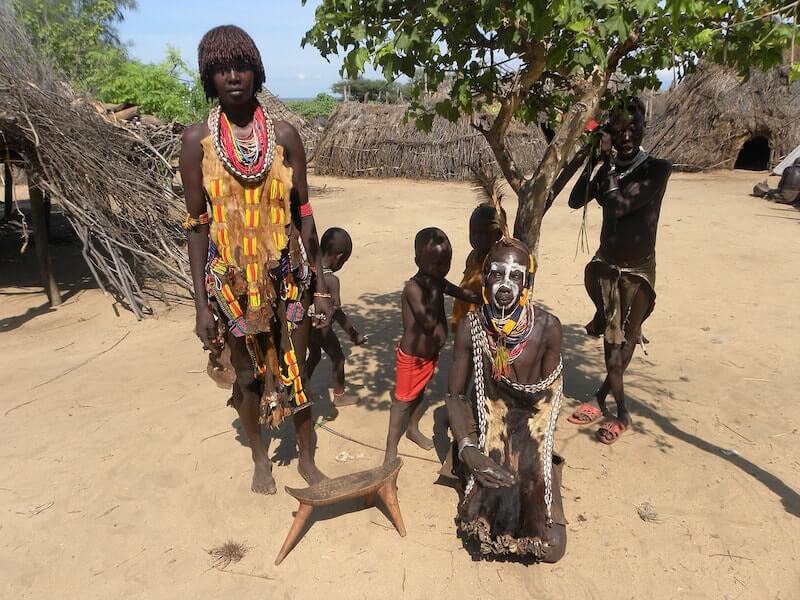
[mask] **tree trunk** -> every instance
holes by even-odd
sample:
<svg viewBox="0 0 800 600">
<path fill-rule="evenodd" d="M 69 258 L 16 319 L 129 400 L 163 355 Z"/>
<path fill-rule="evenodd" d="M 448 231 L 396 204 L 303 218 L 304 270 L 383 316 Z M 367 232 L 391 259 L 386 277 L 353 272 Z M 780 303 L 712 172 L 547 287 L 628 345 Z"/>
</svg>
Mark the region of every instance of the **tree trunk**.
<svg viewBox="0 0 800 600">
<path fill-rule="evenodd" d="M 546 207 L 553 185 L 564 166 L 571 151 L 585 129 L 587 122 L 592 118 L 607 87 L 608 79 L 602 72 L 596 70 L 587 78 L 585 87 L 576 100 L 571 110 L 565 115 L 538 168 L 532 177 L 525 180 L 518 193 L 519 206 L 514 226 L 514 237 L 525 242 L 534 256 L 538 259 L 538 248 L 541 226 Z"/>
</svg>

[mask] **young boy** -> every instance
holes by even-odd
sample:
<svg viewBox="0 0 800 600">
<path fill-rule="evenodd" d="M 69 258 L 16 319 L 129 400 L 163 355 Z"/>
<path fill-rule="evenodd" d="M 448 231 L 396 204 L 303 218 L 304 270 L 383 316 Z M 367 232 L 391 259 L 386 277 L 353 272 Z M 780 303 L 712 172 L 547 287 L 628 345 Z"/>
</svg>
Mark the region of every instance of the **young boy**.
<svg viewBox="0 0 800 600">
<path fill-rule="evenodd" d="M 501 208 L 499 213 L 493 204 L 484 202 L 475 208 L 470 217 L 469 224 L 469 239 L 472 250 L 467 258 L 460 287 L 476 294 L 480 295 L 482 287 L 482 274 L 484 261 L 493 244 L 502 238 L 504 233 L 506 220 L 505 211 Z M 456 332 L 459 322 L 478 305 L 457 298 L 454 302 L 451 320 L 452 332 Z"/>
<path fill-rule="evenodd" d="M 350 235 L 342 228 L 334 227 L 325 231 L 319 244 L 322 254 L 323 277 L 331 295 L 335 310 L 333 318 L 350 337 L 353 344 L 361 345 L 367 342 L 367 337 L 359 333 L 341 308 L 340 289 L 340 282 L 334 273 L 338 272 L 352 255 L 352 241 Z M 332 362 L 333 395 L 333 403 L 337 408 L 358 403 L 358 399 L 354 394 L 345 394 L 345 358 L 338 338 L 331 325 L 327 327 L 312 329 L 309 341 L 307 364 L 308 380 L 321 359 L 323 349 Z"/>
<path fill-rule="evenodd" d="M 447 321 L 444 309 L 444 294 L 459 297 L 469 302 L 479 302 L 479 294 L 472 294 L 448 282 L 445 278 L 450 269 L 452 257 L 452 248 L 449 240 L 442 230 L 431 227 L 419 231 L 415 238 L 415 261 L 418 267 L 417 273 L 406 283 L 401 296 L 403 328 L 403 335 L 396 351 L 396 388 L 391 407 L 385 462 L 390 462 L 396 458 L 400 438 L 404 432 L 409 439 L 425 450 L 433 449 L 433 441 L 419 431 L 419 422 L 424 411 L 423 398 L 425 388 L 433 376 L 439 353 L 447 338 Z"/>
</svg>

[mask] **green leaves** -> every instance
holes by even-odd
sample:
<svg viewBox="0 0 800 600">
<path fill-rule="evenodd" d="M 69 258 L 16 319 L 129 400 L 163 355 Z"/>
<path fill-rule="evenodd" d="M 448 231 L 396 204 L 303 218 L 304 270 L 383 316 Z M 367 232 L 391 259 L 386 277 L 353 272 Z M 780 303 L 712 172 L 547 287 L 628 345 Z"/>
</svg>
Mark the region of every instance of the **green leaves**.
<svg viewBox="0 0 800 600">
<path fill-rule="evenodd" d="M 324 93 L 320 93 L 312 100 L 290 100 L 285 103 L 290 109 L 307 119 L 314 119 L 324 117 L 329 117 L 335 109 L 339 106 L 340 102 L 332 96 Z"/>
<path fill-rule="evenodd" d="M 115 26 L 123 17 L 122 10 L 135 8 L 136 0 L 12 0 L 11 4 L 17 17 L 27 30 L 36 49 L 52 62 L 53 66 L 72 80 L 81 80 L 98 66 L 93 62 L 100 53 L 115 51 L 124 55 L 126 50 L 119 40 Z"/>
<path fill-rule="evenodd" d="M 99 100 L 111 103 L 128 103 L 140 106 L 143 114 L 151 114 L 168 121 L 176 121 L 186 124 L 202 120 L 207 114 L 209 107 L 197 75 L 189 71 L 182 62 L 178 64 L 170 60 L 157 64 L 145 64 L 138 61 L 126 60 L 97 70 L 90 79 L 84 82 L 93 86 L 89 89 Z M 193 78 L 192 84 L 188 85 L 181 81 L 181 77 Z"/>
<path fill-rule="evenodd" d="M 364 47 L 358 47 L 347 54 L 344 63 L 344 69 L 349 77 L 354 78 L 358 77 L 363 72 L 365 64 L 369 57 L 369 51 Z"/>
<path fill-rule="evenodd" d="M 535 121 L 546 115 L 551 119 L 569 109 L 576 95 L 572 83 L 596 70 L 624 75 L 631 91 L 658 85 L 657 70 L 678 66 L 681 70 L 690 69 L 700 59 L 724 62 L 745 72 L 753 66 L 766 68 L 779 63 L 789 39 L 788 11 L 780 17 L 781 3 L 773 0 L 584 0 L 474 0 L 468 3 L 451 0 L 321 0 L 314 25 L 303 41 L 315 45 L 325 57 L 342 49 L 347 51 L 344 70 L 350 76 L 361 74 L 369 63 L 380 70 L 388 81 L 420 72 L 426 75 L 414 83 L 420 102 L 411 107 L 421 127 L 429 123 L 425 115 L 438 114 L 450 120 L 459 114 L 471 114 L 513 92 L 512 74 L 533 60 L 530 50 L 541 43 L 546 49 L 542 79 L 529 82 L 515 115 L 525 121 Z M 446 79 L 449 83 L 448 99 L 425 103 L 421 91 L 424 80 L 430 92 Z M 633 42 L 619 50 L 626 38 Z"/>
<path fill-rule="evenodd" d="M 791 68 L 789 76 L 790 82 L 794 82 L 800 79 L 800 63 L 791 66 Z"/>
</svg>

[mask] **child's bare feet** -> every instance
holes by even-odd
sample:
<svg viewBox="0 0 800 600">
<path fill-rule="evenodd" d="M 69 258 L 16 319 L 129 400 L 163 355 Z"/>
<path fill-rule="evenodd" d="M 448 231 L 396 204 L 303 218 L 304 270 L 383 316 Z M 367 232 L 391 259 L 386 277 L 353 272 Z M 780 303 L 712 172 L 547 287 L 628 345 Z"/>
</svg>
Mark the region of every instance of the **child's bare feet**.
<svg viewBox="0 0 800 600">
<path fill-rule="evenodd" d="M 256 461 L 251 488 L 252 491 L 259 494 L 272 495 L 276 493 L 276 484 L 271 472 L 272 468 L 270 460 L 264 461 Z"/>
<path fill-rule="evenodd" d="M 418 428 L 412 427 L 410 425 L 406 433 L 406 437 L 410 440 L 416 444 L 421 448 L 428 451 L 432 449 L 434 446 L 433 440 L 425 436 L 420 432 Z"/>
</svg>

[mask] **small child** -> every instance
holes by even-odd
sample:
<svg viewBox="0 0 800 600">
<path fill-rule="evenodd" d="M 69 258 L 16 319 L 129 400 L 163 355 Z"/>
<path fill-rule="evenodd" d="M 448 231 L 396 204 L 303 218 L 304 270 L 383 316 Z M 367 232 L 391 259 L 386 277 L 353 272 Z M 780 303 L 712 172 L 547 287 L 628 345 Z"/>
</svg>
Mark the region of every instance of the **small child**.
<svg viewBox="0 0 800 600">
<path fill-rule="evenodd" d="M 469 224 L 469 239 L 472 250 L 467 258 L 460 287 L 479 295 L 482 288 L 482 281 L 483 263 L 489 251 L 495 242 L 499 241 L 503 236 L 506 220 L 506 213 L 501 207 L 499 212 L 492 203 L 484 202 L 475 208 L 470 217 Z M 457 298 L 454 302 L 451 320 L 452 331 L 455 332 L 460 321 L 481 302 L 474 304 Z"/>
<path fill-rule="evenodd" d="M 406 284 L 401 295 L 403 335 L 396 351 L 396 388 L 391 407 L 385 459 L 387 463 L 397 458 L 399 439 L 404 432 L 409 439 L 425 450 L 433 449 L 433 441 L 419 431 L 419 422 L 424 412 L 423 397 L 425 388 L 433 376 L 439 353 L 447 338 L 447 320 L 444 309 L 444 295 L 448 294 L 469 301 L 479 302 L 480 295 L 467 292 L 447 282 L 446 276 L 450 269 L 452 257 L 452 248 L 449 240 L 442 230 L 431 227 L 419 231 L 415 238 L 415 261 L 418 267 L 417 273 Z"/>
<path fill-rule="evenodd" d="M 350 337 L 353 344 L 362 345 L 366 343 L 368 338 L 358 332 L 341 307 L 339 278 L 333 274 L 340 270 L 350 257 L 352 252 L 352 241 L 350 236 L 343 228 L 333 227 L 325 231 L 319 244 L 322 255 L 323 276 L 331 295 L 335 310 L 333 318 Z M 345 393 L 345 357 L 338 338 L 331 325 L 323 328 L 312 328 L 310 333 L 306 369 L 309 380 L 321 359 L 323 349 L 332 362 L 333 406 L 340 407 L 358 403 L 357 396 Z"/>
</svg>

